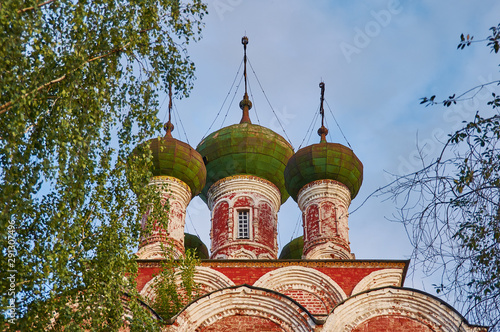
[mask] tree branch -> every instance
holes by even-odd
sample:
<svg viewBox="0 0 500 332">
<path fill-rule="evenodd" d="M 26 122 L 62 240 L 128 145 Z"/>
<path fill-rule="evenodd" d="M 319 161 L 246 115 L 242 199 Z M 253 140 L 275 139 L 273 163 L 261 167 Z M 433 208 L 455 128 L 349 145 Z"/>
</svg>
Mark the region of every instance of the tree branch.
<svg viewBox="0 0 500 332">
<path fill-rule="evenodd" d="M 31 91 L 26 93 L 22 96 L 16 100 L 16 101 L 20 99 L 24 98 L 32 94 L 40 91 L 47 87 L 60 82 L 66 78 L 68 74 L 72 73 L 81 68 L 87 64 L 96 60 L 104 58 L 116 53 L 123 51 L 130 43 L 130 42 L 123 46 L 115 49 L 103 55 L 88 59 L 80 65 L 74 69 L 65 74 L 58 78 L 46 83 L 39 87 Z M 0 115 L 8 111 L 12 106 L 15 101 L 14 101 L 10 101 L 0 106 Z"/>
<path fill-rule="evenodd" d="M 54 2 L 56 0 L 49 0 L 44 2 L 40 4 L 39 4 L 35 7 L 36 6 L 30 7 L 28 7 L 20 10 L 19 9 L 17 13 L 23 13 L 28 11 L 33 10 L 36 8 L 38 8 L 50 3 Z"/>
</svg>

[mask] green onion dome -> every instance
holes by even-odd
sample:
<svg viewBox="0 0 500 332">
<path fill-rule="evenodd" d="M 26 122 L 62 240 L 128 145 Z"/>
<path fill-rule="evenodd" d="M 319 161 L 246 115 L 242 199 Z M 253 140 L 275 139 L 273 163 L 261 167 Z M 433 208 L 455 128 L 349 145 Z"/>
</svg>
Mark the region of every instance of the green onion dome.
<svg viewBox="0 0 500 332">
<path fill-rule="evenodd" d="M 300 236 L 300 237 L 294 239 L 284 246 L 280 254 L 279 259 L 302 259 L 303 249 L 304 244 L 303 237 L 304 236 Z"/>
<path fill-rule="evenodd" d="M 286 187 L 291 197 L 296 201 L 298 193 L 302 187 L 314 181 L 319 180 L 329 179 L 337 181 L 343 184 L 350 190 L 352 199 L 356 196 L 361 186 L 363 177 L 363 166 L 352 150 L 338 143 L 327 143 L 323 136 L 321 142 L 301 149 L 295 154 L 289 160 L 284 173 Z"/>
<path fill-rule="evenodd" d="M 186 183 L 191 190 L 192 198 L 200 193 L 205 184 L 206 178 L 206 169 L 201 155 L 189 145 L 172 137 L 171 133 L 173 126 L 169 121 L 165 126 L 167 130 L 165 137 L 161 138 L 155 138 L 147 141 L 152 152 L 153 162 L 153 167 L 152 172 L 154 176 L 170 176 L 178 179 Z"/>
<path fill-rule="evenodd" d="M 198 236 L 192 234 L 186 233 L 185 232 L 184 242 L 184 246 L 185 250 L 190 249 L 194 250 L 195 254 L 195 256 L 199 258 L 200 259 L 208 259 L 209 255 L 208 250 L 206 246 Z"/>
<path fill-rule="evenodd" d="M 283 137 L 269 129 L 258 125 L 251 124 L 249 120 L 245 120 L 245 115 L 241 123 L 223 128 L 209 135 L 198 145 L 197 150 L 203 157 L 207 170 L 207 179 L 206 184 L 200 195 L 203 200 L 207 201 L 207 192 L 215 182 L 226 177 L 245 174 L 259 177 L 272 182 L 280 191 L 282 204 L 286 201 L 289 196 L 285 188 L 284 171 L 289 158 L 293 155 L 293 148 Z M 245 108 L 248 113 L 247 104 Z M 243 100 L 248 103 L 248 100 Z"/>
</svg>

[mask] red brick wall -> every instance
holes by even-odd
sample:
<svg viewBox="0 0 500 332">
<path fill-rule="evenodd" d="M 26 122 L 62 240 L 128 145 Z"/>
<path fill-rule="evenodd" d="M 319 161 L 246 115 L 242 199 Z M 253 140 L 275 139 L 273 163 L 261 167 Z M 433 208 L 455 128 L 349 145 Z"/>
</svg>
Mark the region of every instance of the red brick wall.
<svg viewBox="0 0 500 332">
<path fill-rule="evenodd" d="M 382 268 L 341 267 L 340 267 L 315 267 L 315 269 L 327 275 L 339 285 L 343 289 L 347 296 L 350 296 L 354 287 L 366 276 L 372 272 L 382 269 Z M 234 262 L 234 266 L 221 266 L 219 267 L 212 265 L 214 263 L 202 264 L 202 266 L 208 266 L 215 270 L 224 274 L 237 285 L 245 284 L 252 285 L 261 277 L 268 272 L 278 269 L 280 267 L 254 267 L 250 263 L 245 266 L 236 266 L 239 264 Z M 137 282 L 137 288 L 140 291 L 148 281 L 152 279 L 155 274 L 159 273 L 161 267 L 139 267 Z"/>
<path fill-rule="evenodd" d="M 359 281 L 372 272 L 379 270 L 381 268 L 317 268 L 315 269 L 331 277 L 343 290 L 349 296 L 354 288 L 359 282 Z M 232 280 L 236 285 L 247 284 L 251 285 L 266 273 L 276 269 L 276 268 L 245 267 L 244 267 L 211 267 L 214 269 L 222 273 Z"/>
<path fill-rule="evenodd" d="M 228 236 L 229 208 L 229 204 L 227 202 L 223 201 L 215 207 L 213 215 L 212 226 L 212 248 L 217 248 L 224 244 L 227 240 Z"/>
<path fill-rule="evenodd" d="M 387 316 L 381 316 L 375 317 L 363 323 L 355 328 L 352 332 L 391 332 L 395 331 L 416 332 L 431 332 L 434 330 L 425 324 L 411 318 L 393 315 L 389 315 Z"/>
<path fill-rule="evenodd" d="M 279 325 L 275 323 L 270 320 L 264 318 L 253 316 L 238 315 L 226 317 L 222 319 L 207 327 L 195 330 L 198 332 L 266 332 L 279 332 L 284 331 Z"/>
<path fill-rule="evenodd" d="M 311 205 L 307 210 L 305 217 L 305 228 L 304 241 L 310 241 L 314 239 L 320 234 L 319 225 L 319 210 L 317 205 Z"/>
<path fill-rule="evenodd" d="M 276 237 L 276 230 L 274 226 L 274 222 L 271 207 L 268 203 L 260 203 L 258 207 L 259 219 L 259 230 L 257 235 L 256 233 L 256 242 L 269 246 L 270 244 L 274 246 L 274 244 Z"/>
<path fill-rule="evenodd" d="M 140 267 L 138 270 L 138 274 L 136 279 L 137 285 L 137 290 L 140 291 L 142 290 L 146 283 L 150 281 L 156 275 L 161 271 L 161 267 L 148 268 L 150 267 Z"/>
<path fill-rule="evenodd" d="M 336 217 L 336 213 L 334 204 L 330 202 L 326 202 L 321 205 L 321 232 L 323 236 L 329 237 L 338 235 L 337 232 Z"/>
<path fill-rule="evenodd" d="M 282 293 L 292 298 L 306 308 L 311 314 L 316 315 L 326 315 L 330 313 L 331 307 L 329 311 L 319 297 L 312 293 L 301 290 L 295 290 L 289 289 Z"/>
</svg>

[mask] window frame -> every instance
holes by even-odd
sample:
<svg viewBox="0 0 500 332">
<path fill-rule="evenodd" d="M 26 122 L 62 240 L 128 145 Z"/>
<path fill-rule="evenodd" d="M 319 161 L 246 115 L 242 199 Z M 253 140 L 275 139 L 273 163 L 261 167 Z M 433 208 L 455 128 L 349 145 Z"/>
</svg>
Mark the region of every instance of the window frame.
<svg viewBox="0 0 500 332">
<path fill-rule="evenodd" d="M 251 240 L 252 238 L 252 228 L 251 226 L 252 222 L 251 209 L 246 208 L 244 209 L 237 209 L 235 215 L 236 222 L 235 233 L 235 239 L 238 240 Z M 239 218 L 244 214 L 242 213 L 246 213 L 246 222 L 245 224 L 240 223 L 241 219 Z M 243 237 L 239 235 L 245 230 L 243 229 L 246 223 L 246 236 L 247 237 Z"/>
</svg>

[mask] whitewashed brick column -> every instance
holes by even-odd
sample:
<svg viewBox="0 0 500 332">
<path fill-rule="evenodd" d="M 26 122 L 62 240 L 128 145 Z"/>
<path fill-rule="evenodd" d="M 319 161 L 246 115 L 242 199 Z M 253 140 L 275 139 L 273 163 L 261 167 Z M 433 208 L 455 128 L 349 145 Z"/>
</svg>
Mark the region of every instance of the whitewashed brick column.
<svg viewBox="0 0 500 332">
<path fill-rule="evenodd" d="M 142 238 L 139 245 L 139 249 L 137 253 L 139 259 L 156 259 L 164 257 L 161 244 L 170 245 L 176 258 L 180 257 L 184 255 L 184 233 L 186 208 L 192 198 L 192 194 L 188 185 L 182 181 L 176 178 L 168 176 L 156 176 L 150 181 L 149 185 L 157 186 L 162 195 L 162 199 L 168 200 L 170 208 L 168 215 L 168 228 L 166 231 L 160 227 L 153 225 L 151 233 Z M 147 222 L 147 216 L 143 216 L 143 229 L 146 227 L 145 222 Z"/>
<path fill-rule="evenodd" d="M 351 253 L 349 243 L 348 210 L 351 200 L 351 194 L 347 187 L 338 181 L 332 180 L 317 180 L 306 185 L 299 191 L 297 200 L 299 207 L 302 212 L 304 232 L 304 240 L 303 259 L 354 259 L 354 254 Z"/>
</svg>

